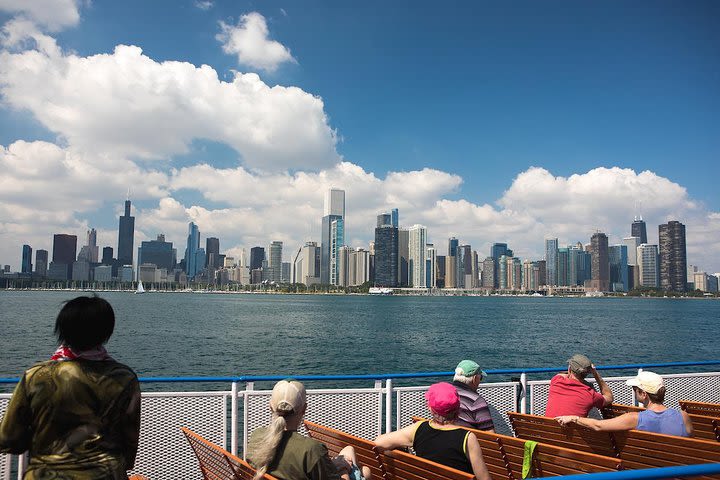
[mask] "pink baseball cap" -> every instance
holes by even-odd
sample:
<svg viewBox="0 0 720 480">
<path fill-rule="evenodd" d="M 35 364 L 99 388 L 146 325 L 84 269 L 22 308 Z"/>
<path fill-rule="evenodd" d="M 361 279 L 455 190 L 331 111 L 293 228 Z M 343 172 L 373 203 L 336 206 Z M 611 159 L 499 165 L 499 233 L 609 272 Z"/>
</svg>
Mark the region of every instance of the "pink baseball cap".
<svg viewBox="0 0 720 480">
<path fill-rule="evenodd" d="M 460 403 L 456 389 L 450 384 L 446 382 L 442 382 L 433 384 L 425 394 L 428 406 L 432 411 L 442 416 L 447 416 L 459 409 Z"/>
</svg>

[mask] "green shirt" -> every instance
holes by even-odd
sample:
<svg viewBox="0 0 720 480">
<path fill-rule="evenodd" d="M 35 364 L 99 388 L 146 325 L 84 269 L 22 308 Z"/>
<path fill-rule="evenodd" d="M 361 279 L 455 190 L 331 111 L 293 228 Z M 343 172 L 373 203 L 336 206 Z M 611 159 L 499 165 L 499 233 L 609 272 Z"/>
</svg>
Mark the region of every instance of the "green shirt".
<svg viewBox="0 0 720 480">
<path fill-rule="evenodd" d="M 29 450 L 30 458 L 25 479 L 51 478 L 56 479 L 127 479 L 126 471 L 133 468 L 138 445 L 140 421 L 140 391 L 137 376 L 130 368 L 114 361 L 79 360 L 49 361 L 38 364 L 27 370 L 16 387 L 0 427 L 0 452 L 19 454 Z"/>
<path fill-rule="evenodd" d="M 328 455 L 327 448 L 320 442 L 303 436 L 293 431 L 285 431 L 278 446 L 274 460 L 269 466 L 267 473 L 281 480 L 299 480 L 303 479 L 314 480 L 339 480 L 339 475 Z M 249 439 L 248 446 L 248 452 L 254 451 L 253 446 L 264 439 L 267 428 L 261 428 L 254 430 Z M 248 461 L 253 465 L 253 459 L 248 455 Z"/>
</svg>

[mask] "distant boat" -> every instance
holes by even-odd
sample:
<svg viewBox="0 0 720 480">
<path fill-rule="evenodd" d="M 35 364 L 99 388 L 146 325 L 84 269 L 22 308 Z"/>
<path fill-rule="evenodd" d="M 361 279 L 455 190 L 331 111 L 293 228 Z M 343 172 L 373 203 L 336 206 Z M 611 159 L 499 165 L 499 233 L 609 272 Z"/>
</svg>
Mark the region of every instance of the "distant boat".
<svg viewBox="0 0 720 480">
<path fill-rule="evenodd" d="M 145 292 L 145 290 L 143 286 L 142 281 L 139 281 L 138 284 L 135 294 L 144 294 Z"/>
<path fill-rule="evenodd" d="M 394 291 L 390 288 L 380 287 L 370 287 L 368 293 L 372 295 L 392 295 Z"/>
</svg>

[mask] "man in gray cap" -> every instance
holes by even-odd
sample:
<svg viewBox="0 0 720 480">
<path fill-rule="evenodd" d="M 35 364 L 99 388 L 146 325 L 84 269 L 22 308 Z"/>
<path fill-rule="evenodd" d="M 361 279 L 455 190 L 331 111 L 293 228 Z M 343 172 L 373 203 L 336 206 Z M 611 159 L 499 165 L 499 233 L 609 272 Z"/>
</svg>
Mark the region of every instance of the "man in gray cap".
<svg viewBox="0 0 720 480">
<path fill-rule="evenodd" d="M 558 374 L 551 380 L 545 416 L 554 417 L 565 415 L 571 415 L 586 417 L 592 408 L 602 408 L 612 403 L 613 399 L 613 394 L 610 388 L 597 371 L 587 356 L 580 354 L 575 354 L 568 361 L 568 368 L 567 373 Z M 585 380 L 586 376 L 591 373 L 594 377 L 601 392 L 599 393 Z"/>
<path fill-rule="evenodd" d="M 460 408 L 456 424 L 476 429 L 494 432 L 494 426 L 490 411 L 487 402 L 477 391 L 479 384 L 486 375 L 477 363 L 471 360 L 463 360 L 456 367 L 452 385 L 456 388 L 460 401 Z"/>
</svg>

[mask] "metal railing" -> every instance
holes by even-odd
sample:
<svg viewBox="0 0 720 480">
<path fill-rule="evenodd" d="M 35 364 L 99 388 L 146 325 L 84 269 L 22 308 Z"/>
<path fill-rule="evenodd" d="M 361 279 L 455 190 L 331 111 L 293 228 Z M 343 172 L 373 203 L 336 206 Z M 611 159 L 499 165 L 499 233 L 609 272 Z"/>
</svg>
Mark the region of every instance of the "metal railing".
<svg viewBox="0 0 720 480">
<path fill-rule="evenodd" d="M 185 383 L 222 384 L 229 385 L 229 390 L 190 392 L 145 392 L 142 396 L 142 409 L 140 446 L 134 472 L 145 475 L 153 480 L 201 478 L 196 461 L 178 427 L 185 426 L 236 454 L 241 448 L 244 453 L 249 432 L 268 423 L 270 418 L 268 403 L 271 383 L 287 376 L 238 376 L 234 377 L 152 377 L 140 379 L 143 384 Z M 423 395 L 431 381 L 447 381 L 454 372 L 423 372 L 415 373 L 360 375 L 309 375 L 292 377 L 309 384 L 323 382 L 356 384 L 358 387 L 314 388 L 308 390 L 308 420 L 331 426 L 368 439 L 408 424 L 412 415 L 427 416 Z M 478 391 L 488 400 L 498 433 L 512 434 L 505 412 L 512 411 L 544 413 L 549 379 L 528 381 L 528 376 L 563 371 L 566 367 L 488 370 L 491 375 L 518 376 L 510 382 L 482 383 Z M 663 375 L 669 387 L 669 397 L 674 401 L 680 398 L 714 401 L 720 397 L 720 372 Z M 719 361 L 601 366 L 597 369 L 621 371 L 630 369 L 694 367 L 720 365 Z M 0 455 L 0 480 L 9 480 L 15 472 L 20 479 L 24 466 L 23 456 L 13 461 L 9 455 Z M 611 385 L 619 403 L 633 403 L 632 390 L 624 386 L 625 377 L 609 377 L 605 380 Z M 5 410 L 11 394 L 0 394 L 0 416 Z M 396 386 L 394 382 L 401 383 L 426 379 L 426 385 Z M 0 379 L 0 383 L 14 383 L 20 379 Z M 267 385 L 265 389 L 255 389 L 258 384 Z"/>
</svg>

